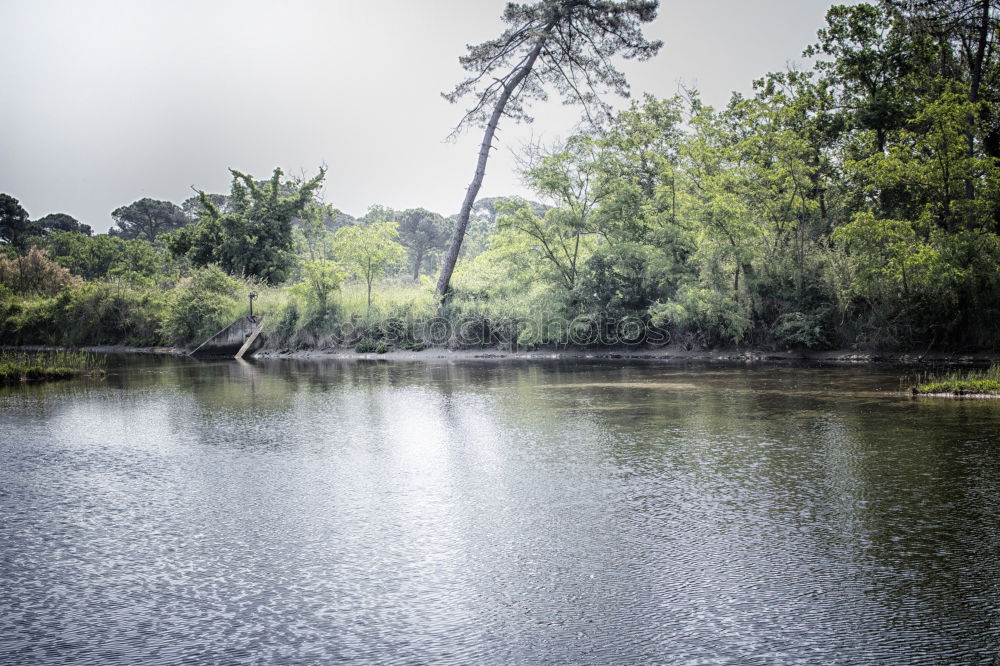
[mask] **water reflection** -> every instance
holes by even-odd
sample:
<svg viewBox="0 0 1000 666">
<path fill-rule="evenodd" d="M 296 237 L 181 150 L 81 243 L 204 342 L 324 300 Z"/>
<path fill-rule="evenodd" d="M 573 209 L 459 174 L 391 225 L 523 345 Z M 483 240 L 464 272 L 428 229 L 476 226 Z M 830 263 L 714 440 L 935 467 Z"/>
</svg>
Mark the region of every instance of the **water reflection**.
<svg viewBox="0 0 1000 666">
<path fill-rule="evenodd" d="M 148 357 L 112 363 L 108 378 L 0 390 L 0 554 L 5 578 L 0 593 L 0 661 L 24 663 L 73 660 L 107 663 L 258 660 L 292 662 L 349 659 L 384 663 L 494 661 L 770 663 L 786 661 L 939 663 L 991 658 L 999 641 L 997 571 L 1000 566 L 1000 404 L 937 402 L 887 395 L 897 387 L 892 369 L 530 363 L 278 361 L 196 363 Z"/>
</svg>

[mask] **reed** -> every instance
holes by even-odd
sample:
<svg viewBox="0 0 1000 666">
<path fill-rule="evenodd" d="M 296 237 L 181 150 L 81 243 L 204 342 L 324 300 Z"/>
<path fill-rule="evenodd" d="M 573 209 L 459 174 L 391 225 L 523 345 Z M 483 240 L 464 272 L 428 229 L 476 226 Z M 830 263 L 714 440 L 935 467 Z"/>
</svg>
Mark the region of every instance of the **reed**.
<svg viewBox="0 0 1000 666">
<path fill-rule="evenodd" d="M 946 372 L 931 371 L 918 376 L 911 381 L 911 389 L 913 393 L 918 394 L 984 395 L 1000 394 L 1000 364 L 994 364 L 987 368 L 954 370 Z"/>
<path fill-rule="evenodd" d="M 16 350 L 0 350 L 0 381 L 5 383 L 39 381 L 49 381 L 81 376 L 99 376 L 105 374 L 106 356 L 72 350 L 58 350 L 31 352 Z"/>
</svg>

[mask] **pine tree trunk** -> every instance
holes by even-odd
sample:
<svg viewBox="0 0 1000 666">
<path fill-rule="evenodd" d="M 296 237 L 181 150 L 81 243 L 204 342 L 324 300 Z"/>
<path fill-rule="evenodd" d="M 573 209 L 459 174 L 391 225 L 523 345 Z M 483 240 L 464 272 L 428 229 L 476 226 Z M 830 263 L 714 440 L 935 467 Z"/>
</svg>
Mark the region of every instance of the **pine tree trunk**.
<svg viewBox="0 0 1000 666">
<path fill-rule="evenodd" d="M 436 296 L 443 300 L 450 287 L 450 281 L 458 258 L 473 206 L 485 175 L 486 166 L 497 127 L 508 100 L 530 72 L 541 51 L 544 42 L 554 27 L 555 23 L 549 23 L 543 30 L 532 50 L 522 66 L 517 70 L 515 75 L 506 85 L 497 101 L 485 130 L 479 153 L 474 177 L 467 190 L 447 252 L 442 263 L 441 273 L 435 291 Z"/>
</svg>

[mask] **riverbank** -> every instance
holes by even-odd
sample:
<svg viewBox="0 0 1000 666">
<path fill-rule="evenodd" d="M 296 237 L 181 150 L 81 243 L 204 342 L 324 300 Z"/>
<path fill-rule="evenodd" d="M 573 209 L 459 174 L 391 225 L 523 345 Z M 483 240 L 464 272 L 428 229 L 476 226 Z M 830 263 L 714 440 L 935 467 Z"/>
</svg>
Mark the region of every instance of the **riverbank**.
<svg viewBox="0 0 1000 666">
<path fill-rule="evenodd" d="M 88 377 L 103 376 L 106 357 L 97 354 L 72 350 L 36 351 L 4 349 L 0 353 L 0 384 L 55 381 L 77 377 Z"/>
<path fill-rule="evenodd" d="M 693 361 L 738 362 L 804 362 L 850 364 L 866 364 L 870 363 L 908 365 L 973 365 L 1000 362 L 1000 354 L 983 352 L 973 353 L 951 353 L 863 352 L 855 350 L 801 351 L 777 351 L 733 349 L 691 350 L 667 347 L 653 349 L 621 348 L 575 348 L 514 351 L 495 349 L 466 349 L 456 350 L 434 347 L 419 351 L 394 350 L 383 354 L 373 353 L 358 353 L 351 349 L 295 350 L 263 350 L 256 357 L 264 359 L 286 358 L 297 359 L 354 359 L 400 361 L 520 361 L 543 360 L 581 361 L 600 360 L 683 362 Z"/>
<path fill-rule="evenodd" d="M 421 351 L 393 350 L 381 354 L 372 352 L 360 353 L 349 347 L 337 348 L 290 350 L 286 349 L 264 349 L 255 356 L 260 359 L 315 359 L 408 361 L 515 361 L 550 360 L 577 361 L 606 360 L 659 362 L 806 362 L 840 364 L 941 365 L 982 365 L 1000 362 L 1000 353 L 984 352 L 938 352 L 928 353 L 843 350 L 812 351 L 808 350 L 780 351 L 737 349 L 689 350 L 680 347 L 644 348 L 620 347 L 592 348 L 561 348 L 514 351 L 495 348 L 450 349 L 442 347 L 429 347 Z M 123 345 L 80 346 L 79 351 L 101 354 L 131 354 L 187 356 L 189 350 L 182 347 L 142 347 Z M 59 347 L 34 345 L 30 346 L 0 346 L 0 351 L 53 352 L 67 349 Z"/>
</svg>

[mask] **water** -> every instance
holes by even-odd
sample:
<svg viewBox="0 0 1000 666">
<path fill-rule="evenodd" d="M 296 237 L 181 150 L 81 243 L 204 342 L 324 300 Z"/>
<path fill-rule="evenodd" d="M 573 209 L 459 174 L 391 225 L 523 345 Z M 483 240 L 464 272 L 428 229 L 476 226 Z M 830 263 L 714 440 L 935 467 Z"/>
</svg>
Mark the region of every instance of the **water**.
<svg viewBox="0 0 1000 666">
<path fill-rule="evenodd" d="M 400 363 L 260 361 L 250 364 L 131 358 L 112 362 L 108 378 L 0 390 L 0 662 L 117 664 L 378 662 L 383 663 L 994 663 L 1000 644 L 1000 401 L 949 401 L 900 397 L 893 369 L 468 362 Z"/>
</svg>

